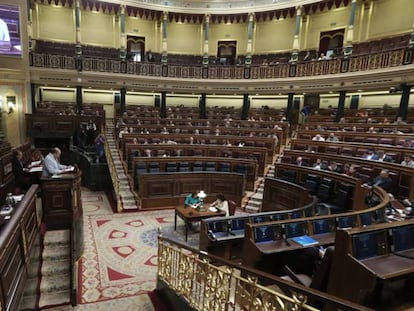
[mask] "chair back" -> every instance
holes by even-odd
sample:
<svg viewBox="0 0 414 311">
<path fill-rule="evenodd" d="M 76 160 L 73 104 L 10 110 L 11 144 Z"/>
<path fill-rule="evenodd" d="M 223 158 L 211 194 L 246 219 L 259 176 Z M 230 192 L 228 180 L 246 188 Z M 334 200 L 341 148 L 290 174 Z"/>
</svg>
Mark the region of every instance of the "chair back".
<svg viewBox="0 0 414 311">
<path fill-rule="evenodd" d="M 232 200 L 228 200 L 229 214 L 231 216 L 233 216 L 235 213 L 237 205 L 236 202 Z"/>
</svg>

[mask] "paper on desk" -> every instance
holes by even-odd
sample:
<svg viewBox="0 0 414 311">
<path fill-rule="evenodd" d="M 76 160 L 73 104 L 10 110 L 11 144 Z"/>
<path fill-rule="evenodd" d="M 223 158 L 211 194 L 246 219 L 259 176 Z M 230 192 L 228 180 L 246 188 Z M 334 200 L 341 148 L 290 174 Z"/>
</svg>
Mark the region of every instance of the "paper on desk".
<svg viewBox="0 0 414 311">
<path fill-rule="evenodd" d="M 41 164 L 41 160 L 37 161 L 35 161 L 31 162 L 30 167 L 37 166 L 39 166 Z"/>
<path fill-rule="evenodd" d="M 14 200 L 16 203 L 21 201 L 24 196 L 24 194 L 20 194 L 22 195 L 14 195 L 12 196 Z"/>
<path fill-rule="evenodd" d="M 37 172 L 42 172 L 43 168 L 42 166 L 36 166 L 38 167 L 33 167 L 30 169 L 29 170 L 30 173 Z"/>
<path fill-rule="evenodd" d="M 213 212 L 217 212 L 219 210 L 217 208 L 213 207 L 209 207 L 209 210 Z"/>
<path fill-rule="evenodd" d="M 64 168 L 64 172 L 69 172 L 74 171 L 75 168 L 72 166 L 69 167 L 65 169 Z"/>
</svg>

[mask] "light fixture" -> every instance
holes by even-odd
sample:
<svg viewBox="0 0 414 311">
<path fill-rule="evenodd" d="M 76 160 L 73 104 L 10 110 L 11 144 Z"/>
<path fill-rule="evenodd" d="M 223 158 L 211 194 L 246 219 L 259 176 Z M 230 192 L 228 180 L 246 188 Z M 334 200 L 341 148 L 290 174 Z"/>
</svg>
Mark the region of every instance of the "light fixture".
<svg viewBox="0 0 414 311">
<path fill-rule="evenodd" d="M 7 102 L 8 112 L 9 114 L 13 112 L 14 112 L 14 111 L 16 107 L 16 97 L 14 96 L 7 96 Z"/>
<path fill-rule="evenodd" d="M 199 198 L 203 200 L 204 199 L 207 197 L 207 194 L 202 190 L 201 189 L 197 195 Z"/>
<path fill-rule="evenodd" d="M 198 209 L 202 211 L 203 210 L 204 210 L 203 200 L 207 197 L 207 194 L 202 190 L 200 190 L 197 195 L 200 200 L 200 205 L 199 203 Z"/>
</svg>

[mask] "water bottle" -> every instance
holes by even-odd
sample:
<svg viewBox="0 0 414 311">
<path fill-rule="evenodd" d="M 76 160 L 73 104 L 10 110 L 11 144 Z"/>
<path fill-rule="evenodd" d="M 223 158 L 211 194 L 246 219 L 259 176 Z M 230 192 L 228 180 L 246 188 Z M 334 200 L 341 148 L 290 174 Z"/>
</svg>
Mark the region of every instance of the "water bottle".
<svg viewBox="0 0 414 311">
<path fill-rule="evenodd" d="M 6 198 L 6 202 L 5 202 L 6 207 L 15 207 L 15 201 L 12 195 L 12 193 L 8 193 Z"/>
</svg>

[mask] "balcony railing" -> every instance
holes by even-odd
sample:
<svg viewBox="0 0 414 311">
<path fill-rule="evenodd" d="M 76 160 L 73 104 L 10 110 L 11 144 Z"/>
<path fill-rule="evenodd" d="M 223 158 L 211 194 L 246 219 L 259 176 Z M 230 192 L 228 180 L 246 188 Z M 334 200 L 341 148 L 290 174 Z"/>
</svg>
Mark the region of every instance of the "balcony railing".
<svg viewBox="0 0 414 311">
<path fill-rule="evenodd" d="M 358 310 L 372 310 L 366 307 L 320 292 L 316 291 L 262 272 L 229 262 L 219 257 L 206 254 L 176 241 L 163 237 L 160 233 L 158 241 L 158 282 L 163 282 L 168 288 L 172 290 L 192 308 L 196 310 L 236 311 L 261 310 L 320 310 L 316 305 L 329 307 L 333 310 L 353 311 Z M 270 287 L 265 286 L 274 284 Z"/>
<path fill-rule="evenodd" d="M 262 65 L 242 66 L 224 66 L 216 65 L 212 66 L 192 65 L 180 65 L 125 61 L 109 59 L 83 57 L 80 62 L 76 62 L 75 58 L 71 56 L 31 53 L 30 61 L 32 67 L 51 68 L 89 72 L 115 73 L 119 73 L 131 75 L 163 77 L 187 79 L 269 79 L 295 77 L 316 76 L 361 71 L 366 71 L 405 65 L 413 63 L 412 50 L 400 49 L 388 51 L 366 55 L 355 56 L 348 58 L 340 58 L 318 61 L 313 61 L 293 64 Z"/>
</svg>

